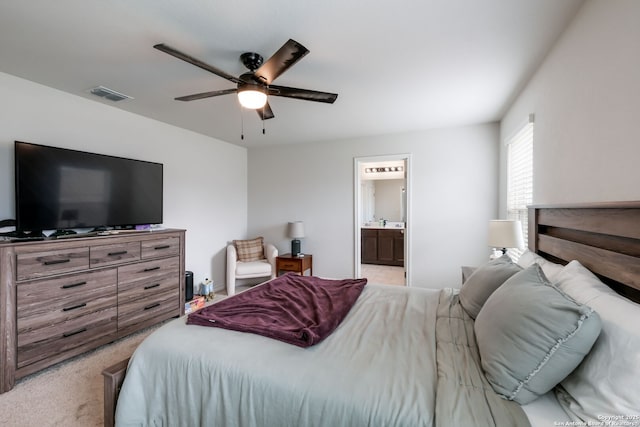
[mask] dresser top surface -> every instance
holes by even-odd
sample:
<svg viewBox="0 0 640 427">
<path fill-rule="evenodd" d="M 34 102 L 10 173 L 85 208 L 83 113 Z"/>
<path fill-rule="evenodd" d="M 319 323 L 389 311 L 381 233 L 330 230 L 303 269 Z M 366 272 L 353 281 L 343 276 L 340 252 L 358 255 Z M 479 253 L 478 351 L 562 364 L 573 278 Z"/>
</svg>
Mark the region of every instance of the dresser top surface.
<svg viewBox="0 0 640 427">
<path fill-rule="evenodd" d="M 160 229 L 156 230 L 111 230 L 107 232 L 94 232 L 70 235 L 62 237 L 47 237 L 25 238 L 20 238 L 0 236 L 0 248 L 8 246 L 21 246 L 46 243 L 66 243 L 73 245 L 93 244 L 102 240 L 107 240 L 111 241 L 117 237 L 150 239 L 156 237 L 161 237 L 167 234 L 178 233 L 185 233 L 184 229 Z"/>
</svg>

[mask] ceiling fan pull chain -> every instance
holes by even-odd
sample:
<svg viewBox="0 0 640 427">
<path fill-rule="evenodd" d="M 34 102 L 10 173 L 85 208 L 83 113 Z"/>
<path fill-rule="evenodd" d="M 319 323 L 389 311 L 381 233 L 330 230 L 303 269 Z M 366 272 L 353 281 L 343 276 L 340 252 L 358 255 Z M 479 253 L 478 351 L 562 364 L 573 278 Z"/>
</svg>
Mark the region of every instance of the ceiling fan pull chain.
<svg viewBox="0 0 640 427">
<path fill-rule="evenodd" d="M 262 107 L 262 132 L 264 136 L 265 134 L 265 108 L 268 102 L 268 97 L 267 100 L 263 106 Z M 268 83 L 265 87 L 266 88 L 265 93 L 268 93 L 269 87 Z"/>
<path fill-rule="evenodd" d="M 241 108 L 240 112 L 241 118 L 241 140 L 244 140 L 244 131 L 243 116 L 242 111 L 243 109 L 241 105 L 240 109 Z"/>
</svg>

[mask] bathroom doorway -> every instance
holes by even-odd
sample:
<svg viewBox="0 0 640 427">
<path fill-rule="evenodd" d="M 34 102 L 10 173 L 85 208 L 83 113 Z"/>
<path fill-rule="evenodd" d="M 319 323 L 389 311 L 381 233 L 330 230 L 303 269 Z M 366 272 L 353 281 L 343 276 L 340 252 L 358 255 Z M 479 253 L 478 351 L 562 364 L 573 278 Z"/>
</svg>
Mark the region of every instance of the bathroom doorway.
<svg viewBox="0 0 640 427">
<path fill-rule="evenodd" d="M 410 286 L 410 247 L 410 191 L 411 187 L 410 178 L 411 155 L 405 154 L 366 157 L 358 157 L 354 159 L 354 230 L 354 245 L 355 249 L 354 264 L 355 277 L 367 277 L 371 283 Z"/>
</svg>

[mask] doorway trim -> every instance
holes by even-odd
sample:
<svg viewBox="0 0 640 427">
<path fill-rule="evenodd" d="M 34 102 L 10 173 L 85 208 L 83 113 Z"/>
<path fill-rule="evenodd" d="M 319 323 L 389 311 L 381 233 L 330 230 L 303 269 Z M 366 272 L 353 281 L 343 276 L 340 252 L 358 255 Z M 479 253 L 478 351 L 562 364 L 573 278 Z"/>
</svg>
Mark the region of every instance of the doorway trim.
<svg viewBox="0 0 640 427">
<path fill-rule="evenodd" d="M 364 163 L 404 160 L 406 165 L 405 172 L 406 181 L 405 192 L 406 196 L 405 209 L 404 254 L 405 286 L 411 286 L 411 246 L 411 202 L 412 196 L 411 169 L 411 154 L 390 154 L 385 155 L 354 157 L 354 278 L 361 278 L 361 227 L 360 220 L 362 212 L 362 199 L 361 188 L 360 165 Z"/>
</svg>

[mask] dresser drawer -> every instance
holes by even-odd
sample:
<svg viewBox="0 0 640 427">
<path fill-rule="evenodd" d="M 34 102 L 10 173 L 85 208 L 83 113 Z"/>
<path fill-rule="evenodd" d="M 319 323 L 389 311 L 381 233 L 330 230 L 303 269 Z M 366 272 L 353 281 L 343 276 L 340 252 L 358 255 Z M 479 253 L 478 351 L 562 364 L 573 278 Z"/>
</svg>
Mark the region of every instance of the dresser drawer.
<svg viewBox="0 0 640 427">
<path fill-rule="evenodd" d="M 120 300 L 118 306 L 118 332 L 130 333 L 132 329 L 139 325 L 141 326 L 151 321 L 156 322 L 160 319 L 165 319 L 180 315 L 179 292 L 178 286 L 174 288 L 142 298 L 131 298 L 124 301 Z"/>
<path fill-rule="evenodd" d="M 93 342 L 104 342 L 106 337 L 111 336 L 114 340 L 117 336 L 117 310 L 115 306 L 106 310 L 91 313 L 87 315 L 74 318 L 61 324 L 51 325 L 27 332 L 18 332 L 17 342 L 18 346 L 17 359 L 17 368 L 23 367 L 73 349 L 80 346 L 90 347 Z"/>
<path fill-rule="evenodd" d="M 58 278 L 21 283 L 17 285 L 18 308 L 17 312 L 18 320 L 18 333 L 25 333 L 49 325 L 64 323 L 74 318 L 113 307 L 117 306 L 117 270 L 113 268 L 94 272 L 75 274 Z"/>
<path fill-rule="evenodd" d="M 142 241 L 142 259 L 147 259 L 166 256 L 179 255 L 180 249 L 180 239 L 177 237 L 170 237 L 166 238 L 162 238 Z"/>
<path fill-rule="evenodd" d="M 141 247 L 140 242 L 130 242 L 126 243 L 107 245 L 92 246 L 90 250 L 90 264 L 91 268 L 112 265 L 121 264 L 140 260 Z"/>
<path fill-rule="evenodd" d="M 145 262 L 134 265 L 119 267 L 118 298 L 118 302 L 119 310 L 125 303 L 129 304 L 133 301 L 139 301 L 141 306 L 145 306 L 147 302 L 153 300 L 155 295 L 168 292 L 179 291 L 180 284 L 179 269 L 178 270 L 179 260 L 178 256 L 173 258 Z"/>
<path fill-rule="evenodd" d="M 125 302 L 133 300 L 141 300 L 146 301 L 150 298 L 159 293 L 163 293 L 168 291 L 179 290 L 179 283 L 178 276 L 175 272 L 161 277 L 157 277 L 147 280 L 118 284 L 118 300 L 120 307 L 124 301 Z"/>
<path fill-rule="evenodd" d="M 132 287 L 143 287 L 152 284 L 159 279 L 169 276 L 173 277 L 178 280 L 180 259 L 176 256 L 171 258 L 151 261 L 142 262 L 130 265 L 118 267 L 118 277 L 119 275 L 118 285 L 119 291 L 125 290 Z M 178 287 L 178 282 L 176 282 L 176 287 Z"/>
<path fill-rule="evenodd" d="M 56 250 L 52 250 L 37 252 L 21 252 L 17 253 L 16 265 L 17 267 L 17 281 L 66 273 L 83 270 L 89 268 L 89 247 L 79 247 Z"/>
<path fill-rule="evenodd" d="M 301 262 L 299 261 L 279 261 L 278 267 L 282 270 L 289 270 L 296 271 L 300 270 L 301 266 Z"/>
</svg>

